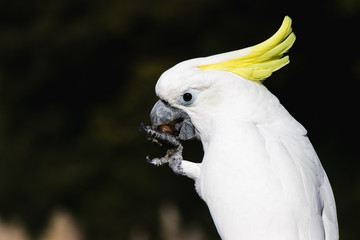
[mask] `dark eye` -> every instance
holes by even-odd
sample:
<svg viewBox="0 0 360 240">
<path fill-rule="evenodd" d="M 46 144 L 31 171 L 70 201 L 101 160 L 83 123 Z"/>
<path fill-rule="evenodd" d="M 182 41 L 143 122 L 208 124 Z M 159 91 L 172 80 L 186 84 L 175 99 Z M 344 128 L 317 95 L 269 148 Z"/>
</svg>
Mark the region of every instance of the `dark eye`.
<svg viewBox="0 0 360 240">
<path fill-rule="evenodd" d="M 189 105 L 194 102 L 195 98 L 195 96 L 193 92 L 191 91 L 187 91 L 183 93 L 180 98 L 180 101 L 182 105 Z"/>
<path fill-rule="evenodd" d="M 188 93 L 184 93 L 183 96 L 183 100 L 186 102 L 190 102 L 191 101 L 193 97 L 191 93 L 187 92 Z"/>
</svg>

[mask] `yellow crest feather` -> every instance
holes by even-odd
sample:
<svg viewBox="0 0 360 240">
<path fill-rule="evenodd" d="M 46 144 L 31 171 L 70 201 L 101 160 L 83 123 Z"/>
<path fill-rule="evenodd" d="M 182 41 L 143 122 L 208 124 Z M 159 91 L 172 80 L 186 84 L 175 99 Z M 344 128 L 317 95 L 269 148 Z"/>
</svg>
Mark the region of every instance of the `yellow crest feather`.
<svg viewBox="0 0 360 240">
<path fill-rule="evenodd" d="M 286 15 L 279 30 L 271 37 L 265 41 L 252 47 L 250 54 L 240 58 L 218 63 L 207 65 L 197 67 L 202 70 L 224 71 L 233 73 L 251 81 L 260 82 L 270 76 L 273 72 L 278 70 L 289 63 L 289 56 L 283 56 L 292 46 L 296 39 L 295 35 L 292 31 L 291 24 L 291 18 Z"/>
</svg>

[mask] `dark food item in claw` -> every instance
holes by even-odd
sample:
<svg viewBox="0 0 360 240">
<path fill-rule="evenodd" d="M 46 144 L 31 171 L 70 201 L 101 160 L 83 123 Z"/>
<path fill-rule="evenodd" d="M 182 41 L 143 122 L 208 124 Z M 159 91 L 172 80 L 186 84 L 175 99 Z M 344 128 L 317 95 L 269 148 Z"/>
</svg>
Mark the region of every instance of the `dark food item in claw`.
<svg viewBox="0 0 360 240">
<path fill-rule="evenodd" d="M 164 157 L 151 159 L 148 157 L 146 157 L 146 161 L 152 164 L 157 165 L 161 165 L 165 163 L 171 164 L 169 165 L 175 167 L 179 165 L 175 164 L 174 166 L 174 159 L 180 156 L 182 160 L 182 151 L 183 147 L 179 138 L 175 134 L 174 128 L 168 124 L 163 124 L 158 126 L 155 131 L 154 127 L 146 126 L 142 123 L 140 124 L 139 130 L 144 132 L 149 135 L 148 141 L 149 141 L 157 145 L 166 150 L 166 154 Z"/>
<path fill-rule="evenodd" d="M 163 125 L 159 125 L 157 129 L 159 132 L 166 133 L 173 135 L 174 135 L 174 130 L 172 126 L 168 124 L 161 124 Z"/>
</svg>

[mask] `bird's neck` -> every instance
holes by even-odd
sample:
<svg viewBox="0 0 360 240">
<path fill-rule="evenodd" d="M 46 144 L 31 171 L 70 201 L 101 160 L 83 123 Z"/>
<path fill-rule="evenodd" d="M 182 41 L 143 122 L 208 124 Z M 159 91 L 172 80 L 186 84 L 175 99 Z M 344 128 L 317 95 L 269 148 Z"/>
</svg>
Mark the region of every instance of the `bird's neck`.
<svg viewBox="0 0 360 240">
<path fill-rule="evenodd" d="M 231 114 L 236 112 L 235 108 L 232 112 L 221 114 L 215 117 L 208 116 L 207 120 L 201 125 L 199 127 L 201 139 L 205 153 L 210 148 L 215 148 L 219 149 L 223 152 L 234 149 L 240 154 L 248 152 L 251 148 L 252 152 L 257 152 L 257 149 L 264 145 L 264 140 L 263 131 L 270 131 L 275 135 L 280 136 L 284 135 L 289 136 L 298 136 L 306 135 L 306 131 L 301 124 L 296 121 L 280 103 L 273 111 L 258 118 L 255 118 L 256 114 L 256 111 L 253 116 L 254 118 L 246 118 L 245 120 L 241 114 Z"/>
<path fill-rule="evenodd" d="M 227 152 L 234 152 L 234 150 L 240 154 L 247 152 L 251 148 L 256 151 L 256 146 L 261 146 L 263 140 L 256 123 L 250 122 L 238 122 L 228 120 L 230 121 L 219 123 L 213 123 L 213 129 L 210 134 L 206 134 L 202 141 L 205 153 L 212 148 L 212 149 L 216 149 L 217 152 L 222 152 L 225 156 Z"/>
</svg>

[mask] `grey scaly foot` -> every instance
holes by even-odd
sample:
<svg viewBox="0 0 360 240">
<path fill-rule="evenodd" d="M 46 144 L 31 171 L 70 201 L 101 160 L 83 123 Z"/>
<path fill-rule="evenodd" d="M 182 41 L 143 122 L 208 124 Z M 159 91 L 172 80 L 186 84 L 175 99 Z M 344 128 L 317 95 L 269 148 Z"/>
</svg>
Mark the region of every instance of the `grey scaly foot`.
<svg viewBox="0 0 360 240">
<path fill-rule="evenodd" d="M 147 162 L 157 166 L 162 165 L 166 163 L 168 163 L 170 167 L 175 173 L 184 175 L 184 172 L 182 166 L 183 157 L 182 156 L 182 152 L 183 148 L 182 145 L 178 146 L 178 147 L 170 149 L 167 150 L 167 154 L 164 157 L 151 159 L 147 156 L 146 158 Z"/>
<path fill-rule="evenodd" d="M 154 142 L 161 146 L 163 142 L 164 143 L 171 146 L 171 148 L 167 149 L 167 153 L 164 157 L 151 159 L 147 155 L 146 161 L 154 165 L 159 166 L 168 163 L 170 167 L 175 173 L 184 175 L 184 172 L 181 165 L 182 165 L 183 158 L 182 155 L 183 147 L 181 143 L 178 138 L 170 134 L 157 131 L 153 130 L 150 126 L 146 126 L 141 122 L 139 130 L 143 131 L 152 137 Z"/>
<path fill-rule="evenodd" d="M 170 145 L 176 147 L 180 146 L 181 144 L 181 143 L 178 139 L 178 138 L 172 135 L 167 133 L 163 133 L 152 129 L 150 126 L 146 126 L 142 123 L 141 122 L 139 129 L 140 131 L 144 131 L 145 132 L 149 135 L 155 139 Z"/>
<path fill-rule="evenodd" d="M 178 137 L 173 136 L 169 134 L 159 132 L 155 130 L 148 126 L 145 126 L 142 122 L 140 125 L 140 131 L 143 131 L 150 135 L 153 138 L 150 138 L 152 142 L 156 143 L 161 146 L 166 145 L 169 147 L 165 156 L 161 158 L 157 158 L 151 159 L 147 156 L 145 160 L 151 164 L 158 166 L 168 163 L 170 167 L 175 173 L 187 176 L 195 180 L 196 181 L 200 178 L 201 170 L 200 168 L 201 164 L 190 162 L 183 159 L 182 155 L 183 147 Z"/>
</svg>

